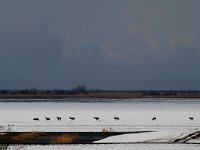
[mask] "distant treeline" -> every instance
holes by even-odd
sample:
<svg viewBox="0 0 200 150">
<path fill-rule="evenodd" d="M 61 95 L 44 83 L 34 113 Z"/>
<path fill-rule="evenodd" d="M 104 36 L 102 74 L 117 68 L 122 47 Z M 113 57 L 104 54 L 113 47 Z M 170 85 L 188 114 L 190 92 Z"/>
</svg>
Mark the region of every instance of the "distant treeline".
<svg viewBox="0 0 200 150">
<path fill-rule="evenodd" d="M 20 90 L 0 90 L 0 94 L 11 94 L 15 95 L 20 94 L 18 95 L 24 94 L 36 95 L 34 94 L 42 95 L 53 95 L 57 94 L 55 95 L 71 94 L 81 93 L 85 93 L 85 94 L 89 92 L 99 92 L 99 91 L 98 87 L 97 89 L 90 88 L 89 91 L 85 85 L 79 85 L 74 88 L 70 90 L 57 89 L 51 90 L 38 90 L 36 87 L 29 89 L 28 88 Z"/>
<path fill-rule="evenodd" d="M 85 94 L 92 93 L 128 93 L 137 94 L 139 93 L 143 95 L 144 96 L 148 95 L 153 96 L 159 96 L 178 95 L 199 95 L 200 93 L 200 91 L 188 90 L 101 90 L 97 88 L 95 89 L 92 88 L 88 89 L 84 85 L 80 85 L 70 90 L 55 89 L 53 90 L 39 90 L 35 88 L 30 89 L 14 90 L 0 90 L 0 94 L 3 95 L 62 95 L 77 94 L 81 93 Z"/>
</svg>

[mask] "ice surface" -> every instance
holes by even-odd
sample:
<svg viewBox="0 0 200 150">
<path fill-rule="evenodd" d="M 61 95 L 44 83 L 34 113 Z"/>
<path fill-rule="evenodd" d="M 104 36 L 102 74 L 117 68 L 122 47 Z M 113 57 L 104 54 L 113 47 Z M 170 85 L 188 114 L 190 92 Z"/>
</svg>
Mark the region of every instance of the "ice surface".
<svg viewBox="0 0 200 150">
<path fill-rule="evenodd" d="M 95 149 L 99 150 L 102 149 L 119 150 L 124 149 L 129 150 L 170 150 L 174 149 L 179 150 L 200 150 L 200 138 L 193 138 L 200 130 L 200 123 L 199 119 L 200 111 L 200 99 L 127 99 L 119 100 L 115 99 L 111 100 L 101 99 L 94 102 L 90 99 L 72 99 L 72 100 L 49 102 L 40 101 L 24 102 L 22 99 L 21 102 L 14 102 L 14 100 L 10 100 L 10 102 L 2 102 L 0 99 L 0 133 L 9 130 L 20 132 L 27 131 L 68 132 L 101 132 L 105 129 L 116 132 L 121 131 L 154 131 L 144 133 L 119 135 L 96 141 L 96 143 L 113 143 L 142 142 L 143 144 L 103 144 L 81 145 L 49 145 L 43 146 L 39 145 L 31 146 L 18 145 L 19 149 L 30 150 L 34 149 L 42 150 L 49 149 L 47 150 L 60 149 L 77 150 L 81 149 L 86 150 Z M 194 144 L 162 144 L 159 142 L 164 142 L 168 143 L 176 140 L 181 142 L 192 143 Z M 69 116 L 73 116 L 77 119 L 74 121 L 70 121 Z M 100 121 L 93 120 L 95 116 L 100 117 Z M 57 121 L 56 116 L 62 117 L 62 121 Z M 38 117 L 41 121 L 33 121 L 34 117 Z M 51 121 L 46 121 L 44 117 L 50 117 Z M 113 116 L 118 116 L 119 120 L 115 121 Z M 158 143 L 160 144 L 144 144 L 150 142 Z M 10 146 L 9 149 L 13 149 L 17 146 Z M 152 121 L 152 117 L 156 117 L 156 120 Z M 189 117 L 193 117 L 194 119 L 190 121 Z"/>
<path fill-rule="evenodd" d="M 110 129 L 113 131 L 160 131 L 172 129 L 176 130 L 191 129 L 200 129 L 200 122 L 198 119 L 200 112 L 200 100 L 196 99 L 195 100 L 187 99 L 139 99 L 105 100 L 97 100 L 94 103 L 90 98 L 89 100 L 85 99 L 84 100 L 80 99 L 74 100 L 59 101 L 53 102 L 34 102 L 23 102 L 23 100 L 20 102 L 0 102 L 0 126 L 4 126 L 4 130 L 11 127 L 13 131 L 48 131 L 57 132 L 61 131 L 70 132 L 76 132 L 83 131 L 81 132 L 92 131 L 101 131 L 104 129 Z M 77 119 L 75 121 L 71 121 L 68 116 L 73 116 Z M 118 116 L 120 120 L 116 121 L 114 120 L 113 116 Z M 62 121 L 57 121 L 56 116 L 62 117 Z M 99 117 L 100 121 L 93 120 L 95 116 Z M 38 117 L 41 121 L 34 121 L 33 118 Z M 45 117 L 49 117 L 51 120 L 46 122 Z M 189 120 L 190 115 L 195 120 Z M 156 117 L 156 120 L 152 121 L 152 117 Z M 0 132 L 4 131 L 0 127 Z"/>
</svg>

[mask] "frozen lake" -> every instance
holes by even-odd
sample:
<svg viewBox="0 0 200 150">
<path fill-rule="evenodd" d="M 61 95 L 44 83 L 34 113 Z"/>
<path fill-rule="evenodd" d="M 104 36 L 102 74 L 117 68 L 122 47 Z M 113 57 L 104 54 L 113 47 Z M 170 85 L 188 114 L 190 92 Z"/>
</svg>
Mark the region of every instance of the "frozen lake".
<svg viewBox="0 0 200 150">
<path fill-rule="evenodd" d="M 146 130 L 175 129 L 195 129 L 200 127 L 200 99 L 130 99 L 126 99 L 118 100 L 114 99 L 110 100 L 102 99 L 96 100 L 95 102 L 91 99 L 73 99 L 69 100 L 63 101 L 54 100 L 57 102 L 44 102 L 44 100 L 28 102 L 24 102 L 21 99 L 20 102 L 12 102 L 15 100 L 8 100 L 11 102 L 2 102 L 0 99 L 0 126 L 4 126 L 5 128 L 9 125 L 14 125 L 12 128 L 13 131 L 49 131 L 56 132 L 60 131 L 71 132 L 76 132 L 83 131 L 81 132 L 92 131 L 101 131 L 105 128 L 109 128 L 113 131 L 129 131 Z M 70 121 L 69 116 L 75 117 L 75 121 Z M 120 117 L 118 121 L 114 120 L 114 116 Z M 96 121 L 93 117 L 99 117 L 100 121 Z M 39 118 L 41 121 L 34 121 L 33 118 Z M 57 116 L 61 117 L 61 121 L 57 121 Z M 45 117 L 50 118 L 50 121 L 46 121 Z M 152 121 L 152 117 L 156 117 L 156 120 Z M 193 117 L 193 120 L 189 120 L 189 117 Z M 4 129 L 0 128 L 1 132 Z"/>
<path fill-rule="evenodd" d="M 114 132 L 125 131 L 153 131 L 153 132 L 137 134 L 127 134 L 110 137 L 94 142 L 97 144 L 85 145 L 68 145 L 42 146 L 38 145 L 32 146 L 23 146 L 23 148 L 28 150 L 33 149 L 69 149 L 73 150 L 84 149 L 112 149 L 119 150 L 124 149 L 151 150 L 155 149 L 162 150 L 184 150 L 188 149 L 195 150 L 200 148 L 200 141 L 199 137 L 200 133 L 200 99 L 123 99 L 119 100 L 115 99 L 110 100 L 102 99 L 98 99 L 94 101 L 91 99 L 73 99 L 69 100 L 55 100 L 55 102 L 40 100 L 28 102 L 23 100 L 16 102 L 10 99 L 8 103 L 4 100 L 0 100 L 0 131 L 3 132 L 9 128 L 13 131 L 17 132 L 34 131 L 59 132 L 101 132 L 106 129 L 108 131 Z M 168 144 L 174 141 L 178 141 L 181 144 Z M 76 117 L 74 121 L 69 119 L 70 116 Z M 94 117 L 100 117 L 99 121 L 95 121 Z M 56 116 L 61 117 L 61 121 L 57 120 Z M 48 122 L 45 118 L 45 116 L 51 119 Z M 34 121 L 33 118 L 39 118 L 39 121 Z M 115 120 L 114 117 L 119 117 L 119 120 Z M 155 117 L 155 121 L 151 119 Z M 127 143 L 125 144 L 117 144 L 119 143 Z M 190 116 L 194 119 L 189 119 Z M 162 143 L 169 143 L 167 144 L 160 144 Z M 116 143 L 114 144 L 108 144 L 110 143 Z"/>
</svg>

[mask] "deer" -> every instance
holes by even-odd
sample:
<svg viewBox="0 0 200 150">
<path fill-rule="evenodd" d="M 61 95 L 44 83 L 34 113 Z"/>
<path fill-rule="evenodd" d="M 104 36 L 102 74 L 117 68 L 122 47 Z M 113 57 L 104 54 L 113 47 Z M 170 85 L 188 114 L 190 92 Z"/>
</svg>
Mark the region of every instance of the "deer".
<svg viewBox="0 0 200 150">
<path fill-rule="evenodd" d="M 189 117 L 189 120 L 194 120 L 194 118 L 193 117 Z"/>
<path fill-rule="evenodd" d="M 157 119 L 156 117 L 153 117 L 152 120 L 153 121 Z"/>
<path fill-rule="evenodd" d="M 96 121 L 100 121 L 100 118 L 99 117 L 95 117 L 94 118 Z"/>
<path fill-rule="evenodd" d="M 57 121 L 61 121 L 61 117 L 56 117 L 57 119 Z"/>
<path fill-rule="evenodd" d="M 45 116 L 46 121 L 50 121 L 50 118 L 46 117 Z"/>
<path fill-rule="evenodd" d="M 119 120 L 119 117 L 115 117 L 117 116 L 114 117 L 115 121 Z"/>
<path fill-rule="evenodd" d="M 76 118 L 71 116 L 68 118 L 72 121 L 76 120 L 74 119 Z"/>
<path fill-rule="evenodd" d="M 39 121 L 39 118 L 33 118 L 34 121 Z"/>
</svg>

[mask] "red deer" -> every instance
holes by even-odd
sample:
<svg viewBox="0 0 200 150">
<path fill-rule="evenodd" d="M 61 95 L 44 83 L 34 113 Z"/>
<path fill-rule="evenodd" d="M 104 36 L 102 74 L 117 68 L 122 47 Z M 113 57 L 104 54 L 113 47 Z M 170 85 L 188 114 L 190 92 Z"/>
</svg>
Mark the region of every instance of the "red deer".
<svg viewBox="0 0 200 150">
<path fill-rule="evenodd" d="M 57 119 L 57 121 L 61 121 L 61 117 L 56 117 Z"/>
<path fill-rule="evenodd" d="M 46 121 L 50 121 L 50 118 L 46 117 L 45 116 Z"/>
<path fill-rule="evenodd" d="M 119 117 L 114 117 L 115 121 L 119 120 Z"/>
<path fill-rule="evenodd" d="M 96 121 L 100 121 L 100 118 L 99 117 L 95 117 L 94 118 Z"/>
<path fill-rule="evenodd" d="M 39 118 L 33 118 L 34 121 L 39 121 Z"/>
<path fill-rule="evenodd" d="M 154 117 L 153 116 L 152 121 L 157 119 L 158 118 Z"/>
<path fill-rule="evenodd" d="M 69 119 L 72 121 L 76 120 L 75 119 L 75 117 L 71 117 L 70 115 Z"/>
</svg>

